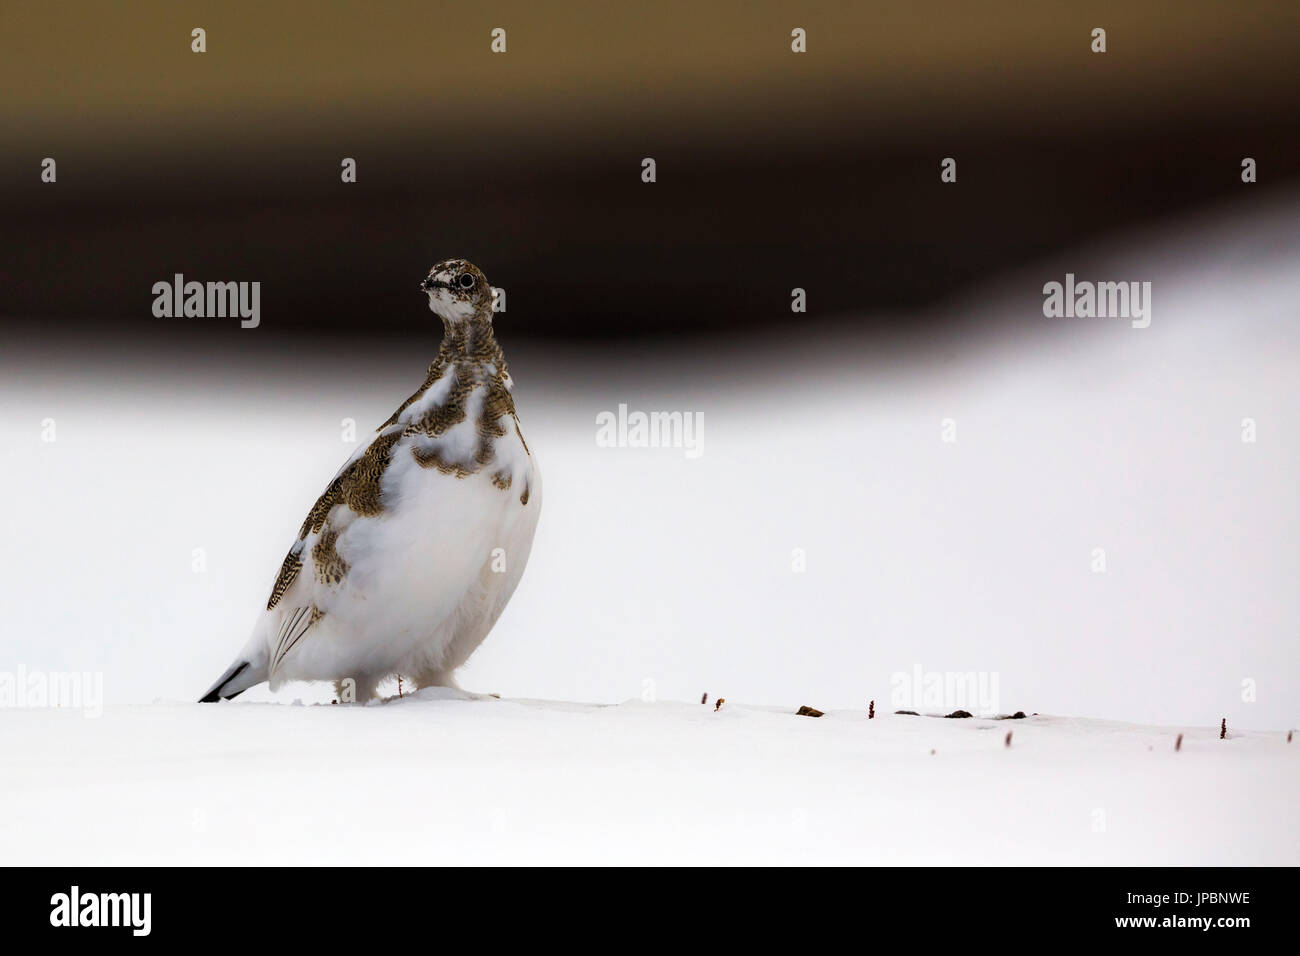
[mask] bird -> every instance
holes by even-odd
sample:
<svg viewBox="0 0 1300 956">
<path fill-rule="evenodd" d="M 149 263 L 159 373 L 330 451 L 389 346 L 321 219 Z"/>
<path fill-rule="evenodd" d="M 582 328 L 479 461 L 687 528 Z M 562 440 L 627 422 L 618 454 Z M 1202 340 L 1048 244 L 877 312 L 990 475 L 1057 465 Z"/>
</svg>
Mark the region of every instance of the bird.
<svg viewBox="0 0 1300 956">
<path fill-rule="evenodd" d="M 309 511 L 282 564 L 247 643 L 231 665 L 200 699 L 201 704 L 227 699 L 265 681 L 274 692 L 286 681 L 333 681 L 338 701 L 363 703 L 376 697 L 379 683 L 400 674 L 419 687 L 458 687 L 454 675 L 489 633 L 517 587 L 529 557 L 541 507 L 541 472 L 524 437 L 513 398 L 513 382 L 493 329 L 495 292 L 480 268 L 460 258 L 438 262 L 419 285 L 442 324 L 442 342 L 422 385 L 349 457 Z"/>
</svg>

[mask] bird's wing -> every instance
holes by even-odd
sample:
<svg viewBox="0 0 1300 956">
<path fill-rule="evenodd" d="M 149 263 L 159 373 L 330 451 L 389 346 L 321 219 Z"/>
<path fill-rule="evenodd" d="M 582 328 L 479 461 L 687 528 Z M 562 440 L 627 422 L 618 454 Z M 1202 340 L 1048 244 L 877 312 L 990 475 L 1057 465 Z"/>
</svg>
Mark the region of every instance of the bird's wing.
<svg viewBox="0 0 1300 956">
<path fill-rule="evenodd" d="M 268 675 L 274 675 L 280 664 L 300 639 L 325 613 L 313 604 L 309 606 L 297 607 L 284 613 L 273 645 L 270 649 L 270 662 L 267 671 Z"/>
<path fill-rule="evenodd" d="M 310 510 L 282 564 L 267 601 L 267 612 L 273 616 L 266 634 L 272 651 L 269 673 L 273 675 L 279 665 L 312 626 L 328 613 L 333 593 L 342 584 L 350 569 L 336 548 L 339 536 L 356 518 L 375 517 L 384 511 L 380 488 L 397 442 L 410 431 L 428 431 L 423 419 L 446 400 L 459 379 L 455 373 L 444 375 L 446 366 L 435 361 L 424 384 L 374 434 L 368 443 L 356 450 L 342 466 Z M 461 403 L 474 386 L 468 383 L 458 394 Z M 310 562 L 312 574 L 302 575 L 303 567 Z"/>
<path fill-rule="evenodd" d="M 407 399 L 374 433 L 367 444 L 358 446 L 330 481 L 305 518 L 266 599 L 266 614 L 272 615 L 273 640 L 268 630 L 270 649 L 270 674 L 318 620 L 325 616 L 326 592 L 340 583 L 348 570 L 334 546 L 339 534 L 338 524 L 344 527 L 357 517 L 381 514 L 380 483 L 396 443 L 408 426 L 402 414 L 427 392 L 442 365 L 431 365 L 424 385 Z M 303 563 L 309 559 L 316 573 L 306 580 L 302 577 Z"/>
<path fill-rule="evenodd" d="M 266 633 L 270 652 L 269 674 L 273 675 L 283 660 L 302 638 L 325 614 L 329 605 L 330 592 L 342 583 L 348 568 L 336 549 L 337 540 L 342 528 L 358 517 L 376 515 L 381 512 L 380 483 L 390 457 L 392 448 L 403 432 L 402 425 L 386 425 L 377 432 L 368 444 L 359 447 L 338 472 L 308 513 L 278 572 L 265 608 L 273 618 Z M 302 575 L 305 564 L 311 564 L 311 573 Z"/>
<path fill-rule="evenodd" d="M 338 533 L 330 529 L 330 515 L 338 505 L 347 511 L 342 524 L 355 517 L 378 515 L 382 509 L 380 498 L 380 483 L 390 457 L 392 448 L 403 432 L 403 425 L 393 424 L 380 429 L 368 444 L 358 448 L 342 467 L 310 510 L 301 527 L 297 538 L 285 557 L 268 599 L 267 610 L 273 611 L 298 580 L 309 544 L 312 545 L 310 557 L 320 570 L 328 570 L 330 580 L 341 576 L 340 567 L 321 569 L 322 558 L 332 555 L 337 558 L 333 545 Z"/>
</svg>

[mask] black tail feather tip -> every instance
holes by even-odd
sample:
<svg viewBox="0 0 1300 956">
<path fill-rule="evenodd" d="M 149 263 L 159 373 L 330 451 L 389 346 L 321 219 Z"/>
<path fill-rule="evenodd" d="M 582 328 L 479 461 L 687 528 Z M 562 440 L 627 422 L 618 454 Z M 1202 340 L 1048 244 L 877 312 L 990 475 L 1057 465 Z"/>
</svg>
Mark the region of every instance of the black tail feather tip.
<svg viewBox="0 0 1300 956">
<path fill-rule="evenodd" d="M 217 702 L 222 699 L 221 690 L 247 668 L 250 664 L 246 661 L 241 663 L 225 676 L 197 702 L 204 703 L 210 703 Z M 244 691 L 242 689 L 230 694 L 224 695 L 224 699 L 231 699 Z"/>
</svg>

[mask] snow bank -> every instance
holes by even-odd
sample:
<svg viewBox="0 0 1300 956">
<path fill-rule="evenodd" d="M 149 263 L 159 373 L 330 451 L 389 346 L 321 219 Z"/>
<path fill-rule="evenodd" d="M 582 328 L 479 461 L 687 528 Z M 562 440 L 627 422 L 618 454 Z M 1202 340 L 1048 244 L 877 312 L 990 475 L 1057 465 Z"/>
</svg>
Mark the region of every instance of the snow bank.
<svg viewBox="0 0 1300 956">
<path fill-rule="evenodd" d="M 9 864 L 404 864 L 610 863 L 625 864 L 1300 864 L 1300 833 L 1294 823 L 1294 795 L 1300 791 L 1300 746 L 1281 733 L 1233 732 L 1219 741 L 1217 727 L 1156 727 L 1041 715 L 1021 720 L 954 720 L 830 710 L 822 719 L 794 716 L 800 700 L 783 710 L 726 704 L 632 702 L 608 706 L 520 700 L 476 700 L 429 691 L 368 706 L 160 702 L 150 706 L 109 706 L 97 720 L 68 709 L 5 711 L 0 788 L 0 858 Z"/>
</svg>

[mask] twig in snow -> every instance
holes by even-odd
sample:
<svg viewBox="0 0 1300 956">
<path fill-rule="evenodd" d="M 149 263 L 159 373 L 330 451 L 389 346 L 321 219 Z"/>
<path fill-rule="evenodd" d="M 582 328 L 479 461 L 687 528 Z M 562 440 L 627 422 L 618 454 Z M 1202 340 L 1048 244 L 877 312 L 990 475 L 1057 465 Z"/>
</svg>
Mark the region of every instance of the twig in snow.
<svg viewBox="0 0 1300 956">
<path fill-rule="evenodd" d="M 1005 738 L 1004 744 L 1006 748 L 1010 748 L 1011 744 L 1013 732 L 1008 731 Z"/>
<path fill-rule="evenodd" d="M 1226 717 L 1221 720 L 1220 739 L 1226 739 Z"/>
<path fill-rule="evenodd" d="M 706 691 L 702 696 L 701 700 L 701 704 L 703 705 L 707 704 L 708 696 Z"/>
<path fill-rule="evenodd" d="M 874 719 L 874 699 L 869 704 L 869 711 L 868 715 L 869 719 Z"/>
<path fill-rule="evenodd" d="M 717 712 L 725 701 L 725 698 L 718 697 L 716 701 L 715 708 L 715 712 Z"/>
<path fill-rule="evenodd" d="M 1178 752 L 1181 750 L 1181 746 L 1183 739 L 1183 734 L 1179 733 L 1177 736 L 1175 746 L 1175 751 Z"/>
</svg>

